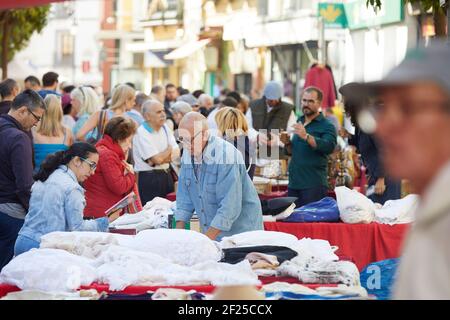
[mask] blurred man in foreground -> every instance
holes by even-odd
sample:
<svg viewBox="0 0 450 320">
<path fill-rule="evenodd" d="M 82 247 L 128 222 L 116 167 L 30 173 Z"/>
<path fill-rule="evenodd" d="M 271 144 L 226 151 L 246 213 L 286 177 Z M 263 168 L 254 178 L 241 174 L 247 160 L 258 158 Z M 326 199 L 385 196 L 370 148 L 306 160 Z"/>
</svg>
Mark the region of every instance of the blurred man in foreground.
<svg viewBox="0 0 450 320">
<path fill-rule="evenodd" d="M 406 59 L 381 82 L 364 84 L 354 90 L 355 95 L 363 93 L 376 94 L 380 101 L 372 106 L 366 106 L 360 114 L 359 120 L 361 128 L 374 129 L 382 144 L 383 159 L 386 169 L 394 178 L 410 180 L 415 190 L 421 197 L 421 202 L 416 213 L 416 221 L 406 239 L 394 291 L 394 299 L 450 299 L 450 199 L 449 195 L 450 177 L 450 67 L 448 63 L 450 56 L 450 46 L 436 43 L 425 49 L 420 48 L 408 53 Z"/>
</svg>

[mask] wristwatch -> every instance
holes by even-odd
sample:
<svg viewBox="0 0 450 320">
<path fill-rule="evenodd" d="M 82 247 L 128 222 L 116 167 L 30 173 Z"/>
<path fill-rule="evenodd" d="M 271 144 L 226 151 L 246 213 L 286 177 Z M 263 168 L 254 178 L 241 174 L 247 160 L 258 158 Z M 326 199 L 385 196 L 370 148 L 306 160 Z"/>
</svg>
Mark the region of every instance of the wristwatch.
<svg viewBox="0 0 450 320">
<path fill-rule="evenodd" d="M 308 142 L 308 140 L 310 136 L 311 135 L 307 134 L 306 135 L 305 141 Z"/>
</svg>

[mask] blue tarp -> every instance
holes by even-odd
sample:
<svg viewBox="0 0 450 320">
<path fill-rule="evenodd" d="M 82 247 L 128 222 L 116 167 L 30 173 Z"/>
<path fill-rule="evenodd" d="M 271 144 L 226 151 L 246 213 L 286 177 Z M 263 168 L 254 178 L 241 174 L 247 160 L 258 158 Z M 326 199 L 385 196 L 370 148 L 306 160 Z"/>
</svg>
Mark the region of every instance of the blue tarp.
<svg viewBox="0 0 450 320">
<path fill-rule="evenodd" d="M 392 286 L 394 283 L 397 269 L 399 262 L 399 258 L 389 259 L 369 264 L 364 269 L 360 274 L 360 278 L 361 284 L 367 290 L 370 295 L 375 295 L 377 299 L 382 300 L 387 300 L 391 298 L 392 290 Z"/>
<path fill-rule="evenodd" d="M 287 218 L 281 221 L 286 222 L 337 222 L 340 220 L 340 216 L 339 211 L 336 200 L 330 197 L 326 197 L 322 199 L 322 200 L 308 204 L 299 208 L 295 209 L 293 213 Z"/>
</svg>

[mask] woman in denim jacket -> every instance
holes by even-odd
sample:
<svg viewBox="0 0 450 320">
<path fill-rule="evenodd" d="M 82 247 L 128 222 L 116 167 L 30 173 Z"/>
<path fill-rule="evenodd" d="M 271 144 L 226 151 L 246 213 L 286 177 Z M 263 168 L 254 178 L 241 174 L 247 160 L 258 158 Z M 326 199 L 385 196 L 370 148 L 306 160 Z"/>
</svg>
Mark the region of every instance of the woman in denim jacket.
<svg viewBox="0 0 450 320">
<path fill-rule="evenodd" d="M 41 236 L 56 231 L 107 231 L 110 223 L 118 217 L 118 213 L 111 216 L 88 221 L 83 220 L 83 211 L 86 203 L 83 189 L 80 184 L 93 174 L 97 165 L 99 158 L 96 148 L 88 143 L 75 143 L 66 151 L 57 152 L 47 157 L 36 176 L 32 191 L 29 210 L 15 244 L 15 256 L 28 251 L 33 248 L 39 248 Z"/>
</svg>

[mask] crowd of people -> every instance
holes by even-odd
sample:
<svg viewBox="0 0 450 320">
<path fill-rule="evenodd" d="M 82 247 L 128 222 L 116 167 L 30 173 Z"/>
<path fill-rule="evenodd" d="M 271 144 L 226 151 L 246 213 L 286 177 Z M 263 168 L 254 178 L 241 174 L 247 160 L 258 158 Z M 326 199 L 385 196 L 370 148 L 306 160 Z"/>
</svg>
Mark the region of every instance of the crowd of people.
<svg viewBox="0 0 450 320">
<path fill-rule="evenodd" d="M 76 86 L 65 83 L 59 84 L 57 72 L 48 72 L 42 78 L 42 83 L 34 76 L 26 77 L 22 93 L 18 83 L 12 79 L 6 79 L 0 84 L 1 112 L 0 124 L 3 146 L 0 156 L 4 164 L 0 169 L 0 204 L 2 263 L 3 267 L 13 256 L 39 245 L 39 237 L 52 231 L 93 230 L 106 230 L 108 225 L 117 215 L 104 218 L 106 210 L 130 193 L 134 192 L 138 209 L 156 197 L 165 197 L 177 188 L 177 209 L 174 216 L 181 229 L 195 211 L 200 220 L 202 231 L 214 240 L 239 232 L 262 229 L 261 203 L 252 182 L 258 159 L 270 160 L 291 157 L 289 172 L 289 195 L 297 198 L 296 206 L 301 206 L 321 199 L 327 195 L 327 158 L 335 150 L 337 130 L 321 111 L 323 95 L 319 88 L 309 87 L 302 92 L 302 107 L 298 110 L 283 98 L 283 87 L 275 81 L 266 83 L 262 96 L 252 100 L 237 91 L 222 90 L 221 96 L 215 98 L 200 90 L 190 91 L 172 84 L 154 86 L 149 94 L 137 91 L 132 83 L 117 84 L 109 96 L 101 97 L 93 86 Z"/>
<path fill-rule="evenodd" d="M 324 107 L 322 90 L 311 85 L 301 91 L 301 106 L 296 107 L 283 99 L 283 87 L 275 81 L 267 82 L 260 97 L 252 99 L 236 91 L 223 90 L 220 97 L 212 97 L 202 90 L 190 91 L 172 84 L 154 86 L 149 94 L 137 91 L 132 83 L 118 84 L 104 100 L 92 86 L 59 85 L 57 72 L 47 72 L 40 80 L 33 76 L 26 77 L 23 87 L 13 79 L 5 79 L 0 85 L 0 270 L 15 256 L 39 246 L 41 236 L 54 231 L 108 231 L 108 225 L 128 210 L 115 211 L 110 215 L 105 215 L 106 210 L 133 191 L 138 208 L 157 197 L 163 197 L 177 189 L 176 228 L 184 228 L 195 212 L 199 216 L 201 231 L 213 240 L 238 233 L 263 229 L 261 203 L 252 181 L 258 159 L 290 159 L 288 195 L 297 198 L 297 208 L 326 197 L 328 189 L 328 158 L 337 149 L 339 137 L 344 137 L 359 150 L 363 162 L 368 169 L 368 182 L 372 200 L 381 203 L 401 197 L 400 180 L 408 179 L 424 199 L 421 215 L 409 238 L 401 268 L 402 273 L 397 286 L 396 297 L 416 297 L 428 290 L 430 295 L 450 297 L 450 287 L 439 285 L 443 280 L 434 275 L 429 262 L 433 261 L 441 276 L 448 275 L 449 250 L 444 246 L 449 222 L 448 197 L 444 196 L 449 177 L 450 145 L 449 105 L 450 95 L 450 74 L 445 59 L 450 55 L 449 46 L 434 46 L 408 58 L 388 75 L 385 81 L 370 84 L 350 83 L 339 89 L 344 99 L 345 111 L 355 129 L 354 133 L 345 132 L 336 114 Z"/>
</svg>

